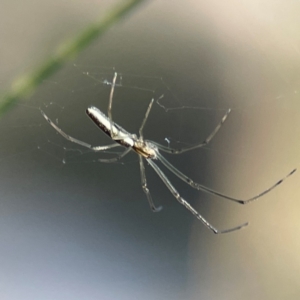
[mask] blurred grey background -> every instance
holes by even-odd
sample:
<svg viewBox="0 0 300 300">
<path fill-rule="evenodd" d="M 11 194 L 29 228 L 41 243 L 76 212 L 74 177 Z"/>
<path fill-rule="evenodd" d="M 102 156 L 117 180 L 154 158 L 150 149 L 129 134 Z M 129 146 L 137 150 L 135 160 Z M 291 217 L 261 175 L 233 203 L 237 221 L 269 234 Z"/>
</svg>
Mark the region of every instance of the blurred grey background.
<svg viewBox="0 0 300 300">
<path fill-rule="evenodd" d="M 210 222 L 221 230 L 249 221 L 251 225 L 244 230 L 226 235 L 216 236 L 209 231 L 175 200 L 152 170 L 147 166 L 148 183 L 155 203 L 164 206 L 162 213 L 152 214 L 141 188 L 137 156 L 131 155 L 121 164 L 104 164 L 92 162 L 102 154 L 93 155 L 66 141 L 47 124 L 39 112 L 39 106 L 68 133 L 89 143 L 103 145 L 110 142 L 86 117 L 85 108 L 92 104 L 105 111 L 110 89 L 103 81 L 111 79 L 114 69 L 123 75 L 123 86 L 116 88 L 113 115 L 118 124 L 132 132 L 137 132 L 151 96 L 165 94 L 163 105 L 182 109 L 166 111 L 156 104 L 152 111 L 145 129 L 145 137 L 167 145 L 166 137 L 174 147 L 201 142 L 214 128 L 229 107 L 232 111 L 224 126 L 209 146 L 180 156 L 167 156 L 174 165 L 198 182 L 235 197 L 247 198 L 261 192 L 299 165 L 300 108 L 299 99 L 300 62 L 299 15 L 300 3 L 293 1 L 248 0 L 244 1 L 169 1 L 157 0 L 142 5 L 58 73 L 43 83 L 29 99 L 21 102 L 0 120 L 0 183 L 0 300 L 31 299 L 253 299 L 300 299 L 300 228 L 299 173 L 295 174 L 275 190 L 249 206 L 241 206 L 194 190 L 166 172 L 180 193 Z M 2 0 L 0 12 L 0 92 L 7 90 L 15 77 L 34 68 L 62 42 L 75 35 L 100 15 L 104 15 L 117 1 L 72 1 Z"/>
</svg>

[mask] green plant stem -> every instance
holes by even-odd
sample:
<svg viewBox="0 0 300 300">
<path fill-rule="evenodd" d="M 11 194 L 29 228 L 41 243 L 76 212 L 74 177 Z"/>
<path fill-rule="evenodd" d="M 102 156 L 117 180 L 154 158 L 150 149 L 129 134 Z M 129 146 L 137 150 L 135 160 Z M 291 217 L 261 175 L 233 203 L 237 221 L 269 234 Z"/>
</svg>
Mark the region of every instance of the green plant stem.
<svg viewBox="0 0 300 300">
<path fill-rule="evenodd" d="M 0 102 L 0 117 L 13 106 L 20 98 L 24 98 L 33 92 L 41 82 L 60 69 L 66 62 L 75 57 L 86 47 L 97 38 L 105 34 L 109 28 L 119 21 L 136 6 L 141 3 L 147 0 L 128 0 L 123 2 L 114 8 L 102 18 L 90 25 L 76 37 L 71 40 L 60 45 L 53 55 L 49 58 L 39 67 L 31 73 L 19 78 L 13 82 L 11 90 L 3 96 Z"/>
</svg>

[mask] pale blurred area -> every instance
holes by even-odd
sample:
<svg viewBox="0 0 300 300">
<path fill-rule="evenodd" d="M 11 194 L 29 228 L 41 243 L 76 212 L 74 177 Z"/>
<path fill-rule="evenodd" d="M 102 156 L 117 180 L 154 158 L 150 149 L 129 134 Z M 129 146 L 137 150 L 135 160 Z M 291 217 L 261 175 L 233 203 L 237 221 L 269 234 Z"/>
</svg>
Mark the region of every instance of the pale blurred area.
<svg viewBox="0 0 300 300">
<path fill-rule="evenodd" d="M 71 147 L 45 125 L 37 108 L 54 100 L 57 105 L 67 105 L 59 119 L 60 127 L 63 120 L 76 137 L 97 143 L 97 132 L 88 120 L 82 129 L 86 117 L 83 108 L 91 104 L 105 107 L 106 102 L 95 89 L 89 91 L 86 83 L 77 81 L 73 95 L 67 78 L 60 74 L 49 79 L 49 85 L 41 87 L 28 101 L 10 111 L 0 122 L 1 153 L 0 190 L 0 300 L 53 299 L 149 299 L 296 300 L 300 298 L 300 170 L 271 192 L 254 203 L 244 206 L 193 190 L 167 173 L 176 188 L 210 222 L 221 230 L 249 221 L 250 225 L 241 231 L 219 236 L 214 235 L 181 206 L 176 201 L 151 170 L 147 168 L 148 183 L 155 203 L 163 205 L 164 211 L 153 215 L 141 190 L 138 163 L 133 155 L 130 163 L 106 165 L 94 163 L 63 165 L 56 159 L 60 154 L 36 150 L 42 138 L 67 147 Z M 214 128 L 228 108 L 233 109 L 221 130 L 208 147 L 177 157 L 168 157 L 173 164 L 196 181 L 233 197 L 248 198 L 266 189 L 299 165 L 300 161 L 300 88 L 300 3 L 296 1 L 247 0 L 243 1 L 202 1 L 198 0 L 176 1 L 147 1 L 85 51 L 73 62 L 86 72 L 94 66 L 115 68 L 123 73 L 162 77 L 183 105 L 194 106 L 198 109 L 183 109 L 162 115 L 158 107 L 153 110 L 144 135 L 163 144 L 167 128 L 183 143 L 195 143 L 204 139 Z M 7 90 L 15 77 L 35 67 L 62 42 L 75 35 L 118 1 L 72 1 L 2 0 L 0 12 L 0 92 Z M 147 105 L 139 108 L 136 99 L 120 109 L 116 103 L 114 108 L 120 125 L 130 130 L 139 123 Z M 74 79 L 78 69 L 70 66 L 63 71 Z M 75 110 L 78 101 L 82 108 L 82 115 Z M 85 130 L 91 127 L 91 137 Z M 159 122 L 160 115 L 167 118 Z"/>
</svg>

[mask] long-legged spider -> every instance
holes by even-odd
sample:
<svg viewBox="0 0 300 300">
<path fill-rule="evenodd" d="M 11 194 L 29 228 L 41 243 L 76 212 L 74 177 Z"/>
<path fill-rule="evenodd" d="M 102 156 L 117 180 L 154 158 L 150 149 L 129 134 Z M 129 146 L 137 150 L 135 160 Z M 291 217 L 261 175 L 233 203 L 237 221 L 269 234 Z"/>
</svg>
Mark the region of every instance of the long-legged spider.
<svg viewBox="0 0 300 300">
<path fill-rule="evenodd" d="M 108 117 L 99 110 L 93 106 L 88 107 L 86 112 L 93 122 L 116 143 L 103 146 L 93 146 L 70 136 L 63 131 L 41 110 L 42 115 L 50 124 L 54 129 L 66 139 L 96 152 L 100 152 L 109 149 L 122 146 L 126 148 L 124 152 L 114 158 L 108 159 L 98 159 L 98 161 L 108 163 L 118 161 L 132 150 L 138 154 L 139 160 L 142 188 L 147 197 L 151 209 L 155 212 L 160 211 L 162 207 L 156 207 L 153 202 L 147 183 L 143 157 L 158 175 L 177 201 L 184 206 L 202 222 L 205 226 L 216 234 L 226 233 L 240 229 L 248 225 L 248 222 L 232 228 L 220 231 L 213 226 L 205 219 L 184 199 L 180 195 L 167 177 L 157 165 L 154 161 L 158 160 L 175 175 L 193 188 L 233 201 L 240 204 L 246 204 L 255 200 L 268 193 L 284 181 L 288 177 L 294 173 L 296 168 L 269 188 L 255 196 L 245 200 L 234 198 L 223 194 L 200 184 L 195 182 L 176 168 L 165 158 L 160 154 L 159 150 L 171 154 L 178 154 L 202 147 L 208 144 L 220 129 L 230 113 L 230 108 L 226 113 L 220 122 L 208 137 L 201 143 L 193 146 L 181 149 L 175 149 L 164 146 L 149 140 L 144 140 L 143 134 L 143 130 L 149 115 L 154 99 L 151 100 L 139 130 L 139 137 L 135 134 L 131 134 L 120 126 L 113 122 L 112 117 L 112 108 L 113 96 L 117 77 L 117 73 L 114 73 L 109 99 L 108 110 Z"/>
</svg>

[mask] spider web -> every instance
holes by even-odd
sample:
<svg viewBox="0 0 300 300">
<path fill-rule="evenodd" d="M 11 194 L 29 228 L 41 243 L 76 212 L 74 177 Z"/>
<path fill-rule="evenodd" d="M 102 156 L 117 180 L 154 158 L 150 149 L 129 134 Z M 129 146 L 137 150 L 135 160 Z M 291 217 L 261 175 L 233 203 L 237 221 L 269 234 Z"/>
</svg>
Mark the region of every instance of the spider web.
<svg viewBox="0 0 300 300">
<path fill-rule="evenodd" d="M 113 101 L 113 121 L 131 133 L 137 133 L 151 99 L 155 98 L 155 103 L 146 124 L 143 137 L 173 148 L 182 148 L 191 146 L 203 141 L 212 131 L 228 109 L 233 110 L 221 129 L 209 145 L 201 149 L 171 158 L 171 162 L 197 181 L 213 188 L 211 173 L 202 169 L 200 173 L 190 168 L 193 164 L 201 166 L 210 161 L 211 170 L 218 172 L 220 163 L 229 171 L 239 165 L 254 165 L 257 172 L 265 172 L 257 160 L 260 155 L 278 158 L 277 148 L 265 150 L 264 138 L 270 140 L 269 128 L 274 128 L 274 120 L 284 108 L 287 103 L 282 100 L 287 97 L 296 104 L 297 96 L 296 89 L 290 96 L 285 89 L 262 101 L 235 100 L 234 94 L 222 95 L 213 92 L 213 97 L 200 86 L 200 95 L 195 92 L 197 78 L 192 77 L 182 78 L 179 84 L 173 79 L 177 76 L 157 76 L 150 74 L 138 74 L 129 70 L 123 70 L 112 67 L 101 67 L 94 63 L 78 62 L 64 68 L 52 79 L 45 81 L 30 99 L 20 103 L 13 113 L 2 120 L 1 132 L 5 137 L 9 136 L 10 141 L 1 147 L 1 163 L 8 165 L 28 163 L 57 170 L 73 165 L 77 165 L 76 170 L 92 168 L 95 172 L 99 170 L 99 158 L 110 158 L 119 154 L 122 150 L 111 150 L 97 153 L 68 141 L 55 131 L 43 117 L 40 112 L 41 108 L 55 124 L 69 135 L 86 143 L 97 146 L 111 144 L 111 140 L 96 127 L 92 123 L 86 115 L 85 111 L 88 106 L 92 105 L 97 107 L 106 114 L 112 79 L 115 72 L 118 73 Z M 275 174 L 273 179 L 262 184 L 258 191 L 262 190 L 294 168 L 297 163 L 292 163 L 287 156 L 281 158 L 286 166 Z M 262 133 L 257 140 L 257 133 L 250 130 L 257 114 L 271 117 L 267 124 L 262 124 Z M 138 160 L 134 152 L 130 154 L 117 163 L 132 170 L 132 165 L 136 165 Z M 243 186 L 247 178 L 252 178 L 252 171 L 247 171 L 242 180 L 238 172 L 233 173 L 234 181 Z M 230 186 L 216 188 L 216 189 L 233 196 Z M 236 135 L 240 128 L 243 123 L 245 134 Z M 120 169 L 110 168 L 111 172 Z M 279 143 L 274 139 L 274 146 Z M 254 152 L 252 144 L 256 145 Z M 100 170 L 104 170 L 100 165 Z"/>
<path fill-rule="evenodd" d="M 8 149 L 2 148 L 1 161 L 6 162 L 22 155 L 36 156 L 36 152 L 40 152 L 36 157 L 47 157 L 46 161 L 51 162 L 60 167 L 65 164 L 76 163 L 96 163 L 99 156 L 109 157 L 118 154 L 117 150 L 104 151 L 97 153 L 67 141 L 54 130 L 42 116 L 40 110 L 43 110 L 54 123 L 69 135 L 93 145 L 101 145 L 111 143 L 110 139 L 91 123 L 85 113 L 86 108 L 90 105 L 94 105 L 106 114 L 112 78 L 115 71 L 118 74 L 113 101 L 113 120 L 131 133 L 137 133 L 151 99 L 156 100 L 147 122 L 144 135 L 146 139 L 152 139 L 166 146 L 175 147 L 186 147 L 203 141 L 228 109 L 228 107 L 211 107 L 210 101 L 202 101 L 201 106 L 197 106 L 198 100 L 192 97 L 181 100 L 162 77 L 138 75 L 119 71 L 111 67 L 104 68 L 86 65 L 72 64 L 65 68 L 52 80 L 45 80 L 35 94 L 28 100 L 21 101 L 17 106 L 12 116 L 2 121 L 2 133 L 7 136 L 7 130 L 10 134 L 11 141 L 20 143 L 20 147 L 14 147 L 14 152 Z M 138 161 L 131 157 L 127 163 Z M 201 126 L 203 133 L 198 130 Z"/>
</svg>

